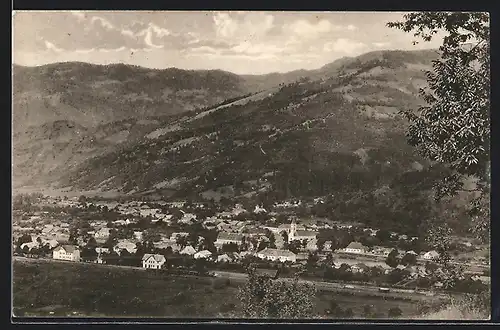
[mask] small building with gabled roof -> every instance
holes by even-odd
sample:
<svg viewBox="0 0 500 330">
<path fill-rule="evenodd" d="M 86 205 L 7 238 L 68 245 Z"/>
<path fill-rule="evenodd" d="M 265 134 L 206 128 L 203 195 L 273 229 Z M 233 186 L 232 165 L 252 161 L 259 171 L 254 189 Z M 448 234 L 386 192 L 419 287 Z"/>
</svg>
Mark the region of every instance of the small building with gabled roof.
<svg viewBox="0 0 500 330">
<path fill-rule="evenodd" d="M 80 260 L 80 251 L 78 246 L 72 245 L 63 245 L 56 247 L 53 251 L 53 259 L 60 260 L 79 262 Z"/>
<path fill-rule="evenodd" d="M 142 262 L 143 268 L 148 269 L 161 269 L 164 264 L 165 264 L 166 260 L 166 259 L 163 255 L 155 254 L 145 254 L 142 259 Z"/>
</svg>

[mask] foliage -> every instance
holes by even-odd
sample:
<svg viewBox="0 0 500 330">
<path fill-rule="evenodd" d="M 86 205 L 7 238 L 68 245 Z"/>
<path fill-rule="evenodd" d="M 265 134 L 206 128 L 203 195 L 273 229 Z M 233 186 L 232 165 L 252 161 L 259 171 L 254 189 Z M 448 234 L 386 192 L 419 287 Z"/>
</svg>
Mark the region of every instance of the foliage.
<svg viewBox="0 0 500 330">
<path fill-rule="evenodd" d="M 434 62 L 432 71 L 427 72 L 429 87 L 420 91 L 427 104 L 417 111 L 409 110 L 402 112 L 410 121 L 410 126 L 407 134 L 409 143 L 415 146 L 421 155 L 433 161 L 446 165 L 449 171 L 436 186 L 436 196 L 438 200 L 445 196 L 452 196 L 464 189 L 462 176 L 472 176 L 478 179 L 477 189 L 484 201 L 481 208 L 479 201 L 472 203 L 472 209 L 476 216 L 475 234 L 483 238 L 487 237 L 489 214 L 489 207 L 483 198 L 489 195 L 490 183 L 490 76 L 489 14 L 485 13 L 455 12 L 427 12 L 406 14 L 402 22 L 391 22 L 387 25 L 408 32 L 414 31 L 414 35 L 429 41 L 440 31 L 447 31 L 440 49 L 440 58 Z"/>
<path fill-rule="evenodd" d="M 386 259 L 386 264 L 391 267 L 393 268 L 397 267 L 399 263 L 398 256 L 398 251 L 395 249 L 393 249 L 389 254 L 387 258 Z"/>
<path fill-rule="evenodd" d="M 291 281 L 281 281 L 273 280 L 267 277 L 257 275 L 254 269 L 249 269 L 249 281 L 240 288 L 238 296 L 242 304 L 243 317 L 254 318 L 285 318 L 289 319 L 298 318 L 310 318 L 313 313 L 315 294 L 315 288 L 308 284 L 299 283 L 298 278 L 296 278 Z"/>
<path fill-rule="evenodd" d="M 393 318 L 400 317 L 402 314 L 402 310 L 400 308 L 394 307 L 395 308 L 390 308 L 388 312 L 388 316 L 389 318 Z"/>
</svg>

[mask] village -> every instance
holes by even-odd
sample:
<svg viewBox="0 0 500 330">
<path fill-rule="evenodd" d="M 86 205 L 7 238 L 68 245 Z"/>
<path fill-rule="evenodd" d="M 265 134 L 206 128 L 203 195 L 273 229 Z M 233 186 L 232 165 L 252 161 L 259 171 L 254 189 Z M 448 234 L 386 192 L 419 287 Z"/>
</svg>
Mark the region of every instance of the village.
<svg viewBox="0 0 500 330">
<path fill-rule="evenodd" d="M 74 198 L 39 196 L 34 203 L 13 207 L 13 255 L 35 258 L 51 258 L 64 261 L 122 265 L 150 269 L 189 270 L 207 274 L 214 270 L 241 272 L 251 263 L 284 276 L 297 273 L 306 278 L 342 281 L 349 287 L 350 282 L 371 283 L 382 288 L 393 287 L 424 288 L 438 290 L 443 289 L 443 283 L 439 281 L 439 267 L 435 260 L 440 257 L 437 251 L 424 249 L 421 238 L 364 226 L 356 223 L 344 223 L 327 219 L 304 219 L 294 215 L 293 208 L 297 201 L 278 203 L 270 210 L 258 205 L 249 211 L 239 204 L 226 208 L 205 203 L 183 202 L 103 201 Z M 461 291 L 480 290 L 489 283 L 489 259 L 475 242 L 457 238 L 453 262 L 469 265 L 461 284 L 454 289 Z"/>
</svg>

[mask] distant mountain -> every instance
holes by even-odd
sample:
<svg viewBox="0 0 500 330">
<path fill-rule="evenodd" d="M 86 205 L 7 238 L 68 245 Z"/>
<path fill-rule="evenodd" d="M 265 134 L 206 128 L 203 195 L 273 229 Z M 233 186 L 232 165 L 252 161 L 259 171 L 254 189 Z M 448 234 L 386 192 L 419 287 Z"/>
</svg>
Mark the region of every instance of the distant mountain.
<svg viewBox="0 0 500 330">
<path fill-rule="evenodd" d="M 37 67 L 24 67 L 16 65 L 13 68 L 13 76 L 14 128 L 21 129 L 59 120 L 65 120 L 77 122 L 86 127 L 94 127 L 100 124 L 125 119 L 176 114 L 186 111 L 213 105 L 227 99 L 248 93 L 244 79 L 234 74 L 218 70 L 192 71 L 173 68 L 157 70 L 122 64 L 98 65 L 76 62 L 50 64 Z"/>
<path fill-rule="evenodd" d="M 242 202 L 269 203 L 275 200 L 294 198 L 305 200 L 321 197 L 327 202 L 314 208 L 317 215 L 412 233 L 425 230 L 424 221 L 435 216 L 451 218 L 458 227 L 461 219 L 450 207 L 444 213 L 436 209 L 431 196 L 432 187 L 441 170 L 418 156 L 406 142 L 405 131 L 408 123 L 398 114 L 401 109 L 414 109 L 423 103 L 417 92 L 426 82 L 425 72 L 437 56 L 435 51 L 381 51 L 338 60 L 317 70 L 255 76 L 239 76 L 219 71 L 152 70 L 121 65 L 97 66 L 80 63 L 60 64 L 38 68 L 16 67 L 18 78 L 15 88 L 14 118 L 31 123 L 14 125 L 14 186 L 57 187 L 80 191 L 112 191 L 125 195 L 144 195 L 165 198 L 231 199 Z M 171 105 L 180 100 L 194 107 L 192 100 L 203 94 L 209 100 L 193 112 L 181 107 L 174 109 Z M 166 90 L 168 98 L 154 99 L 155 92 Z M 44 96 L 40 99 L 26 97 L 26 93 Z M 54 101 L 47 95 L 58 95 Z"/>
<path fill-rule="evenodd" d="M 168 186 L 165 182 L 175 180 L 174 186 L 185 193 L 195 192 L 208 183 L 201 180 L 198 172 L 217 171 L 217 167 L 230 169 L 232 165 L 226 164 L 219 149 L 233 141 L 228 155 L 238 167 L 232 175 L 242 178 L 249 175 L 238 173 L 246 167 L 252 180 L 270 169 L 270 163 L 261 164 L 256 160 L 273 156 L 275 165 L 296 151 L 287 141 L 294 139 L 311 152 L 318 162 L 332 162 L 331 158 L 366 163 L 367 159 L 388 158 L 409 152 L 403 135 L 404 121 L 397 116 L 398 110 L 419 105 L 418 88 L 425 84 L 424 71 L 437 56 L 435 51 L 382 51 L 365 54 L 355 58 L 343 58 L 314 71 L 299 70 L 284 74 L 277 73 L 261 76 L 240 76 L 221 71 L 188 71 L 176 69 L 154 70 L 120 64 L 103 66 L 83 63 L 61 63 L 32 68 L 14 66 L 14 178 L 17 185 L 59 183 L 78 189 L 117 189 L 124 192 L 149 191 Z M 403 156 L 404 169 L 412 165 L 414 158 Z M 209 184 L 214 188 L 223 187 L 223 181 Z M 328 166 L 320 171 L 334 170 Z M 290 164 L 297 160 L 291 157 Z"/>
<path fill-rule="evenodd" d="M 334 176 L 351 175 L 351 180 L 358 175 L 369 177 L 375 169 L 384 173 L 411 170 L 420 159 L 413 154 L 404 137 L 405 121 L 397 115 L 400 109 L 417 107 L 421 103 L 417 90 L 426 82 L 423 70 L 430 67 L 430 61 L 437 55 L 432 52 L 372 52 L 354 59 L 343 59 L 303 77 L 301 81 L 276 87 L 203 112 L 188 113 L 164 126 L 159 126 L 143 138 L 123 149 L 88 160 L 76 171 L 67 176 L 63 183 L 78 189 L 117 189 L 124 192 L 154 191 L 165 188 L 177 190 L 182 194 L 201 193 L 236 184 L 240 181 L 262 180 L 267 173 L 275 173 L 280 166 L 292 166 L 289 170 L 295 179 L 308 175 L 304 170 L 311 170 L 326 183 L 324 175 Z M 301 188 L 281 187 L 293 194 L 301 194 Z M 310 191 L 314 195 L 324 191 Z"/>
</svg>

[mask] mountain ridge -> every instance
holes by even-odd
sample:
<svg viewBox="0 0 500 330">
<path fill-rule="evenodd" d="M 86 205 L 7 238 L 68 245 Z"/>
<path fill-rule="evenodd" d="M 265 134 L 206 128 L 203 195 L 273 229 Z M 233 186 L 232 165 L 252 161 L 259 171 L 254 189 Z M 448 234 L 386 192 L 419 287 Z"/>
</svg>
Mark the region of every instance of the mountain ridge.
<svg viewBox="0 0 500 330">
<path fill-rule="evenodd" d="M 40 73 L 39 77 L 22 74 L 26 67 L 17 68 L 18 75 L 14 74 L 15 91 L 14 98 L 14 137 L 16 173 L 22 173 L 19 177 L 25 177 L 29 180 L 35 175 L 42 183 L 45 176 L 57 181 L 57 174 L 72 171 L 85 160 L 102 156 L 121 148 L 126 144 L 133 145 L 142 141 L 150 141 L 149 136 L 158 136 L 162 139 L 180 129 L 173 124 L 182 120 L 207 123 L 206 128 L 215 123 L 210 121 L 214 114 L 225 108 L 253 115 L 247 121 L 261 121 L 264 115 L 247 108 L 265 108 L 270 106 L 266 100 L 275 98 L 277 103 L 290 106 L 290 102 L 295 96 L 286 93 L 309 93 L 308 99 L 322 92 L 310 93 L 309 88 L 337 93 L 366 118 L 375 122 L 392 120 L 400 108 L 418 104 L 418 80 L 421 84 L 426 80 L 421 68 L 428 67 L 435 56 L 435 51 L 416 51 L 418 52 L 384 51 L 371 52 L 354 58 L 342 58 L 313 71 L 298 70 L 283 74 L 274 73 L 262 76 L 239 76 L 219 70 L 203 70 L 202 72 L 215 74 L 214 78 L 199 79 L 200 71 L 193 70 L 189 71 L 173 68 L 165 69 L 150 69 L 119 64 L 113 65 L 97 65 L 80 62 L 47 65 L 37 69 Z M 202 106 L 173 110 L 169 106 L 168 101 L 151 102 L 146 99 L 159 90 L 165 92 L 166 87 L 172 102 L 185 98 L 204 96 L 216 94 Z M 18 96 L 33 92 L 30 88 L 50 97 L 43 99 L 44 108 L 39 106 L 40 100 L 24 100 Z M 115 89 L 109 88 L 110 80 L 122 81 Z M 293 108 L 302 107 L 306 102 L 299 98 Z M 89 83 L 101 83 L 100 88 L 87 88 Z M 143 81 L 156 81 L 156 87 L 147 86 Z M 171 78 L 156 76 L 160 73 L 174 74 Z M 114 94 L 107 99 L 99 97 L 105 92 Z M 76 88 L 63 89 L 76 80 Z M 298 120 L 293 116 L 283 116 L 282 120 Z M 99 115 L 91 103 L 97 104 L 101 110 Z M 123 100 L 132 94 L 136 99 L 128 98 L 128 106 Z M 178 82 L 185 77 L 192 77 L 191 81 Z M 201 85 L 208 84 L 205 90 L 197 88 Z M 50 94 L 54 90 L 63 95 Z M 309 84 L 301 90 L 300 84 Z M 198 89 L 181 89 L 188 86 Z M 217 91 L 228 86 L 229 90 Z M 88 117 L 95 120 L 89 124 Z M 74 127 L 80 128 L 72 133 Z M 352 139 L 346 135 L 343 139 Z"/>
</svg>

